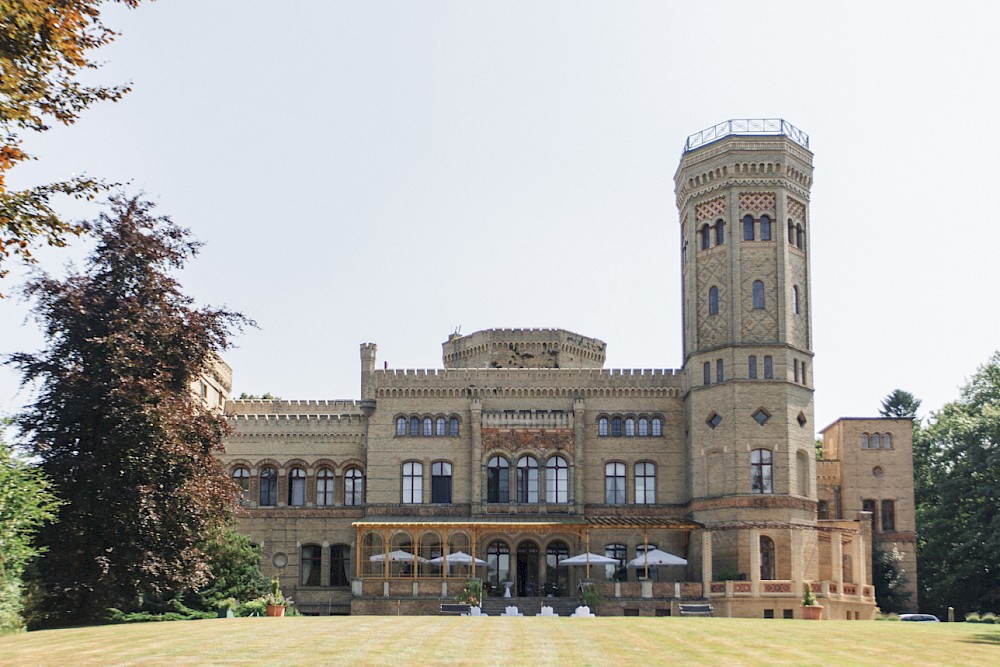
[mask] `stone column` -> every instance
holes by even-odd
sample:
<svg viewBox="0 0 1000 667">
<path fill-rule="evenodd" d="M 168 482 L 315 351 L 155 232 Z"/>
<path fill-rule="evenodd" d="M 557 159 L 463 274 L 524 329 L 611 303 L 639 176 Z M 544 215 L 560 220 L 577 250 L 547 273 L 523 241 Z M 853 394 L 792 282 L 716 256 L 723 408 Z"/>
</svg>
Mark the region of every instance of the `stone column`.
<svg viewBox="0 0 1000 667">
<path fill-rule="evenodd" d="M 867 582 L 866 568 L 865 545 L 863 536 L 859 534 L 855 542 L 854 551 L 854 561 L 853 566 L 854 582 L 858 587 L 858 595 L 862 594 L 862 588 Z"/>
<path fill-rule="evenodd" d="M 485 500 L 482 487 L 483 475 L 482 446 L 482 434 L 481 430 L 482 420 L 482 400 L 474 397 L 470 402 L 470 417 L 468 426 L 470 447 L 469 455 L 470 495 L 470 501 L 473 514 L 481 513 L 483 509 L 482 505 Z"/>
<path fill-rule="evenodd" d="M 752 595 L 757 598 L 760 594 L 760 577 L 761 573 L 760 560 L 760 530 L 756 528 L 752 528 L 749 532 L 750 548 L 750 577 Z"/>
<path fill-rule="evenodd" d="M 330 586 L 330 545 L 329 541 L 323 541 L 321 551 L 321 586 L 326 587 Z"/>
<path fill-rule="evenodd" d="M 791 577 L 793 584 L 793 590 L 802 590 L 803 586 L 804 572 L 804 564 L 803 560 L 804 556 L 803 542 L 804 538 L 803 531 L 798 529 L 792 529 L 790 537 L 791 551 Z"/>
<path fill-rule="evenodd" d="M 707 530 L 703 530 L 701 535 L 702 543 L 702 569 L 701 576 L 703 587 L 703 597 L 707 598 L 711 590 L 712 572 L 712 537 L 711 532 Z"/>
<path fill-rule="evenodd" d="M 585 433 L 588 425 L 586 419 L 586 407 L 585 400 L 581 398 L 576 398 L 573 404 L 573 423 L 575 452 L 573 457 L 574 465 L 574 511 L 583 515 L 586 500 L 585 469 L 583 463 L 585 459 Z"/>
</svg>

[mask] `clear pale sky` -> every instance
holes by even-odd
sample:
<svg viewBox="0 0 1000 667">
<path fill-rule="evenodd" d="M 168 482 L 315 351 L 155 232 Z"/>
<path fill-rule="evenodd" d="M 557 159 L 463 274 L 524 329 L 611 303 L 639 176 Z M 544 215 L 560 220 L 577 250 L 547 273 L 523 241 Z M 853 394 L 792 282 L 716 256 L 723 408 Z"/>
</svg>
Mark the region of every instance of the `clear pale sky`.
<svg viewBox="0 0 1000 667">
<path fill-rule="evenodd" d="M 489 327 L 561 327 L 606 341 L 608 368 L 678 368 L 682 363 L 679 232 L 672 180 L 687 135 L 729 118 L 783 117 L 810 135 L 816 170 L 811 205 L 811 250 L 816 426 L 821 428 L 840 416 L 874 416 L 884 395 L 899 386 L 923 398 L 925 414 L 956 398 L 962 382 L 1000 346 L 996 267 L 1000 236 L 995 204 L 1000 164 L 1000 62 L 996 42 L 1000 4 L 985 2 L 279 2 L 165 0 L 107 12 L 107 21 L 123 35 L 99 55 L 107 64 L 93 76 L 107 84 L 131 79 L 135 90 L 119 103 L 96 105 L 75 125 L 28 139 L 40 161 L 10 172 L 14 188 L 82 173 L 128 182 L 207 245 L 180 278 L 200 304 L 227 305 L 258 321 L 225 356 L 234 370 L 234 390 L 303 400 L 359 397 L 359 343 L 377 342 L 379 359 L 396 368 L 441 368 L 441 344 L 457 325 L 466 333 Z M 26 302 L 10 298 L 0 301 L 0 355 L 42 345 Z M 0 369 L 0 413 L 15 411 L 32 396 L 9 367 Z M 54 271 L 85 254 L 86 242 L 41 254 L 45 268 Z M 10 293 L 21 271 L 2 285 Z"/>
</svg>

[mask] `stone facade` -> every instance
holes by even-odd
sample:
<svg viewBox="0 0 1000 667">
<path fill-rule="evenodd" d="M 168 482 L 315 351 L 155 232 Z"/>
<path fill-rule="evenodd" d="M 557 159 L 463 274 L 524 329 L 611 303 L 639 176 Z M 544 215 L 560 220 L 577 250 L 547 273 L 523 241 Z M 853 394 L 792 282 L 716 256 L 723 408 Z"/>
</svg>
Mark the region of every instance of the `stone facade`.
<svg viewBox="0 0 1000 667">
<path fill-rule="evenodd" d="M 495 597 L 507 589 L 528 607 L 547 597 L 568 598 L 591 579 L 606 595 L 602 614 L 667 615 L 683 600 L 708 600 L 722 615 L 799 618 L 803 586 L 811 582 L 828 618 L 871 618 L 875 604 L 868 565 L 873 527 L 860 499 L 895 500 L 895 531 L 876 535 L 903 543 L 912 533 L 912 468 L 901 424 L 838 422 L 826 432 L 831 455 L 817 467 L 814 444 L 807 212 L 813 160 L 800 131 L 763 134 L 735 131 L 685 151 L 675 179 L 682 234 L 685 357 L 683 369 L 604 369 L 604 342 L 561 329 L 497 329 L 451 336 L 443 344 L 443 369 L 378 369 L 376 345 L 361 345 L 360 401 L 225 401 L 233 429 L 223 459 L 246 494 L 239 526 L 264 548 L 266 575 L 277 575 L 305 613 L 434 613 L 472 577 L 482 578 Z M 853 427 L 893 432 L 894 450 L 846 454 Z M 655 547 L 684 558 L 687 565 L 627 568 L 623 564 Z M 562 567 L 560 560 L 587 551 L 619 559 L 619 566 Z M 429 562 L 461 552 L 489 563 L 475 568 L 464 562 Z M 871 465 L 880 465 L 893 490 L 871 485 Z M 829 478 L 839 490 L 835 514 L 830 511 Z"/>
</svg>

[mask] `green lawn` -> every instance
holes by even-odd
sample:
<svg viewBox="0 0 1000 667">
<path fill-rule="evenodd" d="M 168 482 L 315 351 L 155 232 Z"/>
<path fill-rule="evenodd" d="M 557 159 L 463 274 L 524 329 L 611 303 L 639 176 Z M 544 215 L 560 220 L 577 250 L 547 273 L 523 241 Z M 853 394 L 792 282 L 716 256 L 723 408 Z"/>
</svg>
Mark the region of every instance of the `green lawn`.
<svg viewBox="0 0 1000 667">
<path fill-rule="evenodd" d="M 9 665 L 284 665 L 357 664 L 403 667 L 431 664 L 468 665 L 636 665 L 669 664 L 681 667 L 708 665 L 1000 665 L 1000 626 L 980 624 L 774 620 L 701 618 L 600 618 L 596 619 L 542 618 L 383 617 L 378 616 L 227 619 L 106 626 L 36 632 L 0 638 L 0 664 Z"/>
</svg>

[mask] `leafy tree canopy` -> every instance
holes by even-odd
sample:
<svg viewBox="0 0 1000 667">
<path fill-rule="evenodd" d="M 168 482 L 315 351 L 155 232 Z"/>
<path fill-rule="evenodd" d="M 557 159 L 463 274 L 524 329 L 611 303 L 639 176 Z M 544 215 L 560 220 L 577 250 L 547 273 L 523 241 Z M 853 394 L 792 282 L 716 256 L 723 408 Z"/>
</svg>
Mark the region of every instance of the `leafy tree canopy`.
<svg viewBox="0 0 1000 667">
<path fill-rule="evenodd" d="M 882 401 L 880 412 L 881 417 L 898 418 L 915 418 L 922 402 L 911 393 L 901 389 L 895 389 Z"/>
<path fill-rule="evenodd" d="M 93 50 L 111 41 L 117 34 L 101 22 L 100 11 L 106 0 L 0 0 L 0 278 L 7 274 L 3 261 L 14 255 L 31 262 L 31 246 L 37 242 L 58 246 L 64 245 L 68 236 L 84 231 L 85 225 L 64 220 L 52 209 L 52 199 L 60 194 L 89 199 L 108 187 L 104 182 L 83 176 L 19 191 L 8 191 L 5 180 L 7 172 L 18 163 L 33 158 L 22 150 L 19 131 L 41 132 L 49 129 L 51 121 L 72 124 L 82 111 L 97 101 L 118 99 L 129 90 L 127 85 L 110 86 L 86 85 L 78 80 L 82 72 L 99 67 L 89 56 Z M 113 0 L 131 7 L 137 6 L 140 0 Z"/>
<path fill-rule="evenodd" d="M 943 613 L 948 606 L 954 606 L 959 617 L 971 611 L 1000 610 L 1000 491 L 1000 353 L 995 353 L 985 365 L 981 366 L 961 391 L 961 398 L 932 415 L 929 426 L 915 432 L 914 457 L 918 536 L 918 571 L 922 606 Z"/>
<path fill-rule="evenodd" d="M 109 214 L 103 214 L 93 226 L 99 242 L 83 271 L 61 281 L 43 276 L 27 286 L 49 346 L 42 353 L 13 355 L 9 361 L 21 369 L 24 381 L 39 383 L 38 399 L 17 420 L 25 441 L 31 444 L 64 504 L 59 510 L 59 522 L 42 529 L 39 542 L 49 550 L 39 562 L 43 625 L 102 621 L 107 607 L 128 612 L 175 597 L 181 590 L 196 590 L 208 581 L 209 566 L 201 543 L 215 530 L 228 524 L 240 493 L 212 454 L 220 450 L 227 425 L 221 416 L 208 410 L 191 392 L 192 383 L 227 345 L 230 332 L 248 322 L 237 313 L 211 308 L 195 309 L 170 274 L 196 253 L 199 245 L 169 219 L 152 215 L 152 204 L 136 199 L 113 198 Z"/>
</svg>

